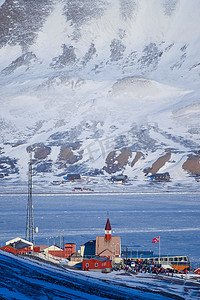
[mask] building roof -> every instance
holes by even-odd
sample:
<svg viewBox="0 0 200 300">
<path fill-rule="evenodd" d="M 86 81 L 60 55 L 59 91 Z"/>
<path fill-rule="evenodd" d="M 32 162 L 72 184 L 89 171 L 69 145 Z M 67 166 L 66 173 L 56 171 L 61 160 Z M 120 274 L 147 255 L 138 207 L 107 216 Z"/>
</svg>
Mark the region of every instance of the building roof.
<svg viewBox="0 0 200 300">
<path fill-rule="evenodd" d="M 76 252 L 72 254 L 71 257 L 74 258 L 79 257 L 77 258 L 82 257 L 80 253 L 78 252 Z"/>
<path fill-rule="evenodd" d="M 55 245 L 53 245 L 44 249 L 46 251 L 44 252 L 51 251 L 62 251 L 64 250 L 59 247 Z"/>
<path fill-rule="evenodd" d="M 22 241 L 18 241 L 14 242 L 8 245 L 9 246 L 10 246 L 18 250 L 21 250 L 28 247 L 31 247 L 31 245 L 26 243 Z"/>
<path fill-rule="evenodd" d="M 103 255 L 103 254 L 107 256 L 110 255 L 114 255 L 114 252 L 109 249 L 105 249 L 101 252 L 97 254 L 99 255 Z"/>
<path fill-rule="evenodd" d="M 33 246 L 33 243 L 21 238 L 17 237 L 18 238 L 15 238 L 6 242 L 6 245 L 12 245 L 14 243 L 20 242 L 26 244 L 26 246 L 24 247 Z"/>
<path fill-rule="evenodd" d="M 94 246 L 95 246 L 96 240 L 91 240 L 82 245 L 80 246 L 91 246 L 89 245 Z"/>
<path fill-rule="evenodd" d="M 112 176 L 110 180 L 113 181 L 117 181 L 115 182 L 121 181 L 125 181 L 123 182 L 127 181 L 128 178 L 127 175 L 126 175 L 120 174 L 122 175 Z"/>
<path fill-rule="evenodd" d="M 149 176 L 156 177 L 169 176 L 170 176 L 169 172 L 164 172 L 166 173 L 155 173 Z"/>
<path fill-rule="evenodd" d="M 127 179 L 127 175 L 125 175 L 121 174 L 121 175 L 112 176 L 111 178 L 120 179 L 120 180 L 125 179 Z"/>
<path fill-rule="evenodd" d="M 67 179 L 71 178 L 76 179 L 80 179 L 81 178 L 80 174 L 67 174 Z"/>
<path fill-rule="evenodd" d="M 95 257 L 88 259 L 87 258 L 87 262 L 88 260 L 92 260 L 103 261 L 101 262 L 106 261 L 111 261 L 106 257 L 95 256 Z M 84 261 L 86 261 L 85 259 Z"/>
<path fill-rule="evenodd" d="M 107 218 L 106 227 L 105 225 L 105 230 L 111 231 L 109 230 L 111 230 L 111 226 L 110 223 L 109 218 Z"/>
</svg>

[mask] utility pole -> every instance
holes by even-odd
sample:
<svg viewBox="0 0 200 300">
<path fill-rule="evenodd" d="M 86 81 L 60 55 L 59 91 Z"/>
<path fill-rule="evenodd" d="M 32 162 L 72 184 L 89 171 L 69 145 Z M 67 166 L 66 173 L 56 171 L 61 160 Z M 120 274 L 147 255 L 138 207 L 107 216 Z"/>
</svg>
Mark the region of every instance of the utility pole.
<svg viewBox="0 0 200 300">
<path fill-rule="evenodd" d="M 127 266 L 128 254 L 128 247 L 126 245 L 126 268 L 127 270 Z"/>
<path fill-rule="evenodd" d="M 60 232 L 60 250 L 61 248 L 61 230 Z"/>
<path fill-rule="evenodd" d="M 32 195 L 32 150 L 30 150 L 30 156 L 28 172 L 28 195 L 27 212 L 26 229 L 26 240 L 33 243 L 34 245 L 34 229 L 33 212 Z"/>
</svg>

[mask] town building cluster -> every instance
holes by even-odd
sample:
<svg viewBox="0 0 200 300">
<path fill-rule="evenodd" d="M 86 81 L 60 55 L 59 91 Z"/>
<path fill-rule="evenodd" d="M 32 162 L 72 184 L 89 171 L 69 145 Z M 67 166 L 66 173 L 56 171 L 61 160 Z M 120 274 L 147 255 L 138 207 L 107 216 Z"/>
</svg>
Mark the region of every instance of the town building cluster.
<svg viewBox="0 0 200 300">
<path fill-rule="evenodd" d="M 176 256 L 164 255 L 160 256 L 153 255 L 153 251 L 132 251 L 128 250 L 128 247 L 121 249 L 121 241 L 120 236 L 113 236 L 111 230 L 111 226 L 109 218 L 107 218 L 104 236 L 97 236 L 95 240 L 90 240 L 82 245 L 80 250 L 76 252 L 76 247 L 75 243 L 63 243 L 63 247 L 54 244 L 50 246 L 42 245 L 34 245 L 33 243 L 21 238 L 16 238 L 6 242 L 6 245 L 0 248 L 2 250 L 18 255 L 31 255 L 36 256 L 42 259 L 80 269 L 87 271 L 110 272 L 114 269 L 125 269 L 127 270 L 131 268 L 134 272 L 163 273 L 167 270 L 173 273 L 171 270 L 179 272 L 190 270 L 190 263 L 187 256 Z"/>
<path fill-rule="evenodd" d="M 2 250 L 15 254 L 30 254 L 39 256 L 41 258 L 49 260 L 53 262 L 60 262 L 65 263 L 69 266 L 74 266 L 78 268 L 82 268 L 84 270 L 89 270 L 105 272 L 110 272 L 112 269 L 114 264 L 120 264 L 122 259 L 121 258 L 121 245 L 120 236 L 111 236 L 111 227 L 110 222 L 108 217 L 105 228 L 105 236 L 97 236 L 95 240 L 91 240 L 82 245 L 80 251 L 76 251 L 76 247 L 75 243 L 65 243 L 63 249 L 56 244 L 50 246 L 42 245 L 35 245 L 28 241 L 21 238 L 16 238 L 6 242 L 6 245 L 0 248 Z"/>
<path fill-rule="evenodd" d="M 86 180 L 80 177 L 82 176 L 79 174 L 68 174 L 65 176 L 63 176 L 63 180 L 55 180 L 50 183 L 53 185 L 59 185 L 64 184 L 68 182 L 83 182 Z M 169 182 L 171 178 L 170 179 L 170 174 L 167 172 L 164 173 L 146 174 L 150 180 L 158 182 Z M 111 178 L 107 180 L 109 180 L 109 182 L 116 184 L 126 184 L 128 181 L 128 176 L 123 174 L 118 174 L 120 175 L 111 176 Z M 74 191 L 93 191 L 90 189 L 78 187 L 77 187 L 72 190 Z"/>
</svg>

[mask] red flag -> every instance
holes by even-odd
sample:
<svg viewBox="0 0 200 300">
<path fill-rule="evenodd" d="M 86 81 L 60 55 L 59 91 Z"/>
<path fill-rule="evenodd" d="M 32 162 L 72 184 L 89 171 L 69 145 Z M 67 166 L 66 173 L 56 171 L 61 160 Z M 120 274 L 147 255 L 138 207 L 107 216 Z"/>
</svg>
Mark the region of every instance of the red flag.
<svg viewBox="0 0 200 300">
<path fill-rule="evenodd" d="M 159 241 L 160 237 L 156 237 L 158 238 L 154 238 L 152 241 L 152 243 L 160 242 Z"/>
</svg>

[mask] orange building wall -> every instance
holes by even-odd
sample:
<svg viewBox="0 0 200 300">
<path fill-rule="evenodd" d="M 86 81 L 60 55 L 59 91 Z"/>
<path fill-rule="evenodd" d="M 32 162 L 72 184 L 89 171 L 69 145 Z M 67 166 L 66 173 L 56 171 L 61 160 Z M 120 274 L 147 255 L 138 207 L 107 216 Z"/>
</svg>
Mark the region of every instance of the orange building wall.
<svg viewBox="0 0 200 300">
<path fill-rule="evenodd" d="M 73 243 L 67 243 L 69 244 L 65 244 L 65 249 L 66 257 L 70 257 L 74 252 L 75 254 L 75 244 Z"/>
<path fill-rule="evenodd" d="M 54 256 L 56 256 L 62 258 L 66 258 L 66 259 L 70 257 L 74 252 L 75 254 L 75 244 L 73 243 L 68 243 L 70 244 L 65 244 L 65 250 L 49 250 L 48 253 Z"/>
</svg>

